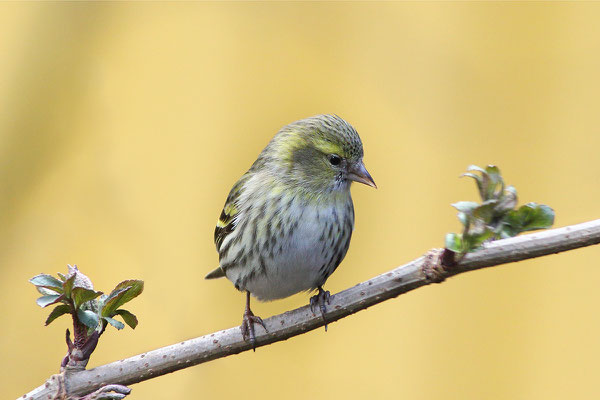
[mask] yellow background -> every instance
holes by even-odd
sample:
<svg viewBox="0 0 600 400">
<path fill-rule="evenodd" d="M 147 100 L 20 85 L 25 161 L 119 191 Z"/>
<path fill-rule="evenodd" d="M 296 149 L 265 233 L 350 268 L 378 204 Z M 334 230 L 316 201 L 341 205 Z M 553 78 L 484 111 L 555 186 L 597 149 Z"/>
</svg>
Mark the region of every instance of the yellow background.
<svg viewBox="0 0 600 400">
<path fill-rule="evenodd" d="M 355 185 L 356 230 L 347 258 L 325 286 L 333 293 L 400 265 L 443 243 L 444 233 L 460 229 L 450 202 L 477 199 L 473 181 L 457 178 L 469 164 L 498 164 L 508 184 L 516 185 L 521 205 L 532 200 L 554 207 L 557 227 L 598 218 L 600 190 L 600 4 L 524 3 L 102 3 L 5 3 L 0 5 L 0 298 L 2 313 L 0 333 L 0 397 L 13 399 L 41 384 L 58 366 L 65 353 L 64 334 L 68 318 L 43 326 L 47 311 L 35 306 L 36 291 L 26 280 L 39 273 L 65 272 L 67 263 L 76 264 L 105 292 L 125 278 L 144 279 L 146 292 L 128 306 L 142 321 L 135 331 L 108 328 L 91 360 L 90 367 L 240 324 L 244 297 L 227 281 L 204 281 L 203 276 L 217 265 L 212 231 L 229 189 L 281 125 L 318 113 L 337 113 L 357 127 L 365 146 L 365 162 L 380 189 Z M 131 399 L 230 398 L 290 399 L 325 398 L 482 399 L 555 399 L 600 397 L 599 248 L 590 248 L 462 275 L 439 285 L 423 288 L 335 323 L 329 327 L 283 342 L 134 385 Z M 302 293 L 285 300 L 254 305 L 254 312 L 265 317 L 307 304 L 308 296 Z"/>
</svg>

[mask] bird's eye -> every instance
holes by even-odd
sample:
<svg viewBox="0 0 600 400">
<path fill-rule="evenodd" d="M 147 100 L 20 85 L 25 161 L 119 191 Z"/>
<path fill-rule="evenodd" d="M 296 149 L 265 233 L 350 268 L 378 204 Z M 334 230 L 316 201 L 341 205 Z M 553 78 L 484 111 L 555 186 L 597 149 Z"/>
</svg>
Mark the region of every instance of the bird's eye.
<svg viewBox="0 0 600 400">
<path fill-rule="evenodd" d="M 341 157 L 335 154 L 331 154 L 328 158 L 331 165 L 336 166 L 340 165 L 341 161 Z"/>
</svg>

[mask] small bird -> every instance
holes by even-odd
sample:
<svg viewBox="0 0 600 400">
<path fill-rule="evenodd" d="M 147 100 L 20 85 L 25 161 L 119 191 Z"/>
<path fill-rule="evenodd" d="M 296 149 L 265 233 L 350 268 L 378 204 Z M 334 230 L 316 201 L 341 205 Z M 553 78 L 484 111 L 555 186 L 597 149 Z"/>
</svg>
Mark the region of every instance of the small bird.
<svg viewBox="0 0 600 400">
<path fill-rule="evenodd" d="M 319 291 L 309 300 L 312 311 L 318 305 L 327 330 L 325 303 L 330 303 L 330 294 L 322 288 L 328 278 L 340 264 L 347 252 L 354 225 L 354 209 L 349 188 L 353 180 L 376 188 L 374 180 L 364 166 L 362 142 L 356 130 L 346 121 L 335 115 L 318 115 L 294 122 L 282 128 L 267 145 L 250 168 L 232 187 L 216 225 L 214 239 L 219 256 L 219 267 L 208 274 L 205 279 L 227 277 L 237 289 L 246 293 L 246 304 L 241 330 L 245 340 L 249 340 L 254 349 L 256 342 L 254 324 L 259 324 L 266 328 L 261 318 L 254 315 L 250 308 L 250 294 L 262 301 L 284 298 L 303 291 Z"/>
</svg>

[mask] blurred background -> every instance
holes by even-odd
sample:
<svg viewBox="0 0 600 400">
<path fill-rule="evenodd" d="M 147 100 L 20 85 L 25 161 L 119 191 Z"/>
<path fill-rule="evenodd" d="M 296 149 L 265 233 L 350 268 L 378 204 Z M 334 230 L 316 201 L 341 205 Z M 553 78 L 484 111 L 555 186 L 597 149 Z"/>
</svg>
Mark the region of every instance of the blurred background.
<svg viewBox="0 0 600 400">
<path fill-rule="evenodd" d="M 218 264 L 212 230 L 230 188 L 282 125 L 317 113 L 337 113 L 357 127 L 365 146 L 365 162 L 380 189 L 353 186 L 357 226 L 347 258 L 325 286 L 333 293 L 391 269 L 442 245 L 446 233 L 460 230 L 451 202 L 478 199 L 473 180 L 458 178 L 469 164 L 498 164 L 507 183 L 516 185 L 521 205 L 532 200 L 555 208 L 557 227 L 599 218 L 600 191 L 600 32 L 598 3 L 153 3 L 2 3 L 0 9 L 0 296 L 2 306 L 0 384 L 1 398 L 15 398 L 43 383 L 57 369 L 65 352 L 64 331 L 70 324 L 68 317 L 43 327 L 48 310 L 35 306 L 37 292 L 27 280 L 39 273 L 66 272 L 66 263 L 75 264 L 94 281 L 96 290 L 108 291 L 119 281 L 134 277 L 145 281 L 145 293 L 126 307 L 141 318 L 137 330 L 108 328 L 90 362 L 89 368 L 241 323 L 244 298 L 227 280 L 205 281 L 202 277 Z M 295 399 L 318 398 L 499 399 L 598 398 L 600 248 L 594 247 L 470 273 L 409 293 L 321 329 L 284 342 L 198 366 L 132 386 L 131 399 L 228 398 Z M 281 301 L 254 304 L 253 311 L 265 317 L 307 304 L 308 295 L 300 294 Z"/>
</svg>

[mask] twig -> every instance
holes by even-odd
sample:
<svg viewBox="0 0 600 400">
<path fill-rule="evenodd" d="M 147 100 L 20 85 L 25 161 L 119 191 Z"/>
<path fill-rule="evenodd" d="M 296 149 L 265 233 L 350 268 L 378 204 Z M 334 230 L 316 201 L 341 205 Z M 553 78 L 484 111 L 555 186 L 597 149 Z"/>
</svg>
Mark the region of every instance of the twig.
<svg viewBox="0 0 600 400">
<path fill-rule="evenodd" d="M 487 244 L 485 248 L 466 255 L 459 264 L 451 267 L 442 265 L 438 260 L 446 259 L 441 250 L 435 250 L 402 266 L 345 290 L 332 296 L 326 317 L 330 323 L 419 287 L 444 280 L 446 277 L 473 270 L 561 252 L 600 243 L 600 219 L 589 222 L 498 241 Z M 108 384 L 118 384 L 129 385 L 195 365 L 251 349 L 251 345 L 242 338 L 239 326 L 151 351 L 89 370 L 74 372 L 66 375 L 65 380 L 68 396 L 82 396 Z M 323 319 L 319 313 L 313 314 L 308 305 L 264 320 L 268 333 L 259 328 L 256 337 L 256 347 L 287 339 L 324 326 Z M 39 394 L 42 386 L 21 398 L 40 399 L 49 393 Z"/>
</svg>

